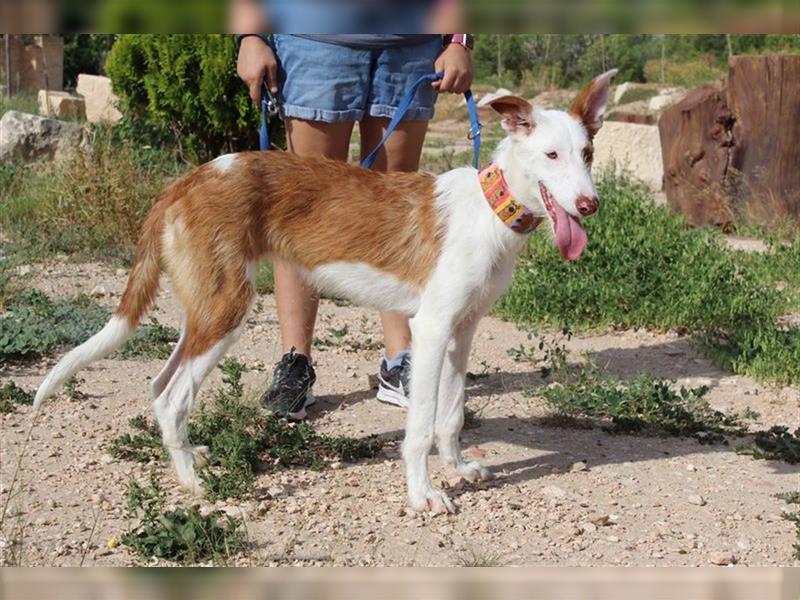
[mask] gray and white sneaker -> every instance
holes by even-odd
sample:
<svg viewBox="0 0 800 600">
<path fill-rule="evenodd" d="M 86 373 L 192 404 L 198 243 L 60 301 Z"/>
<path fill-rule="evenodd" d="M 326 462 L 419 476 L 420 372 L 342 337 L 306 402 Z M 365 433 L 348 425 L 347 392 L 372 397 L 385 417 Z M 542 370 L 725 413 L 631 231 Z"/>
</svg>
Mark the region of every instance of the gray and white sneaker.
<svg viewBox="0 0 800 600">
<path fill-rule="evenodd" d="M 408 400 L 410 389 L 410 373 L 411 369 L 410 360 L 410 355 L 406 353 L 403 358 L 401 363 L 389 370 L 386 359 L 381 361 L 379 384 L 377 395 L 377 399 L 382 402 L 405 408 L 408 407 Z"/>
<path fill-rule="evenodd" d="M 316 402 L 311 389 L 317 378 L 308 358 L 304 355 L 295 352 L 293 348 L 289 353 L 285 353 L 275 368 L 271 385 L 260 401 L 263 407 L 278 416 L 292 420 L 303 420 L 306 415 L 306 408 Z"/>
</svg>

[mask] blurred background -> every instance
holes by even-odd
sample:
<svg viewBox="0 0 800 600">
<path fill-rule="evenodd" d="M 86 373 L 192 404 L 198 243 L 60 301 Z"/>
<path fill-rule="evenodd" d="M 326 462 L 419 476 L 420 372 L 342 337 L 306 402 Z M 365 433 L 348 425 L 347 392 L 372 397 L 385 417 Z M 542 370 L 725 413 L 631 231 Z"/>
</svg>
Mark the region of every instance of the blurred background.
<svg viewBox="0 0 800 600">
<path fill-rule="evenodd" d="M 442 5 L 463 15 L 466 29 L 509 33 L 518 32 L 573 31 L 660 32 L 780 32 L 789 33 L 798 31 L 800 8 L 797 3 L 777 0 L 539 0 L 534 2 L 527 0 L 419 0 L 416 4 L 436 8 Z M 169 2 L 146 0 L 2 0 L 0 4 L 0 21 L 4 30 L 18 33 L 51 31 L 66 32 L 90 31 L 101 32 L 217 32 L 225 28 L 229 3 L 222 0 L 176 0 Z M 388 11 L 395 7 L 397 0 L 297 0 L 291 3 L 286 0 L 264 0 L 265 7 L 279 11 L 289 3 L 295 8 L 336 5 L 345 10 L 367 2 L 371 8 L 382 6 Z"/>
</svg>

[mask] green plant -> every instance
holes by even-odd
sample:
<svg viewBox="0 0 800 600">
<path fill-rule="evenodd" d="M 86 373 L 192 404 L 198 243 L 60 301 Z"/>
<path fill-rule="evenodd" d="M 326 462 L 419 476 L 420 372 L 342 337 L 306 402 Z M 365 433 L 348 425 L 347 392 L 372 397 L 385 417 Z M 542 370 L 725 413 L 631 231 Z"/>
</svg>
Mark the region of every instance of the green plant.
<svg viewBox="0 0 800 600">
<path fill-rule="evenodd" d="M 257 271 L 255 286 L 257 294 L 269 294 L 274 292 L 274 277 L 273 273 L 272 262 L 268 260 L 261 262 Z"/>
<path fill-rule="evenodd" d="M 94 128 L 91 152 L 79 153 L 55 165 L 48 162 L 33 162 L 18 166 L 7 178 L 7 184 L 0 189 L 0 224 L 17 243 L 26 245 L 29 251 L 47 255 L 57 253 L 80 253 L 92 257 L 131 259 L 141 223 L 154 199 L 170 177 L 185 170 L 185 165 L 180 165 L 165 151 L 143 147 L 136 142 L 120 138 L 118 132 L 102 128 Z"/>
<path fill-rule="evenodd" d="M 108 447 L 108 453 L 112 456 L 119 459 L 142 463 L 163 460 L 166 456 L 158 426 L 148 421 L 145 417 L 140 415 L 129 420 L 129 425 L 135 433 L 124 433 L 112 439 Z"/>
<path fill-rule="evenodd" d="M 133 358 L 166 359 L 170 356 L 174 342 L 178 342 L 178 330 L 160 323 L 151 315 L 149 324 L 137 330 L 136 334 L 127 342 L 119 352 L 120 357 L 127 359 Z"/>
<path fill-rule="evenodd" d="M 24 360 L 34 358 L 52 350 L 75 346 L 84 341 L 104 325 L 108 316 L 107 311 L 88 297 L 82 294 L 67 300 L 53 300 L 42 292 L 34 289 L 29 289 L 22 292 L 6 306 L 7 312 L 0 317 L 0 357 L 4 360 Z"/>
<path fill-rule="evenodd" d="M 724 435 L 741 435 L 744 431 L 740 415 L 728 415 L 711 407 L 705 399 L 708 387 L 688 388 L 682 387 L 676 391 L 671 384 L 646 373 L 641 374 L 631 381 L 622 381 L 612 378 L 603 380 L 595 369 L 583 369 L 572 383 L 557 384 L 530 392 L 542 398 L 551 409 L 564 416 L 597 418 L 610 421 L 609 431 L 615 433 L 640 433 L 660 435 L 692 436 L 705 443 L 724 441 Z"/>
<path fill-rule="evenodd" d="M 795 525 L 798 542 L 793 545 L 794 553 L 794 558 L 800 560 L 800 510 L 792 511 L 785 510 L 782 515 L 784 519 L 791 522 Z M 800 505 L 800 491 L 796 491 L 794 492 L 789 492 L 776 494 L 776 497 L 791 505 Z"/>
<path fill-rule="evenodd" d="M 150 474 L 148 484 L 143 486 L 130 479 L 126 501 L 126 514 L 129 522 L 136 521 L 135 525 L 130 525 L 122 537 L 122 542 L 146 560 L 152 557 L 187 564 L 208 561 L 227 563 L 230 558 L 245 548 L 246 540 L 242 521 L 217 510 L 204 515 L 197 504 L 189 508 L 179 507 L 166 511 L 166 496 L 154 469 Z"/>
<path fill-rule="evenodd" d="M 64 383 L 64 392 L 67 397 L 72 400 L 82 400 L 86 398 L 86 394 L 79 389 L 80 386 L 85 383 L 85 379 L 73 376 Z"/>
<path fill-rule="evenodd" d="M 647 100 L 659 94 L 658 89 L 642 87 L 634 87 L 627 90 L 616 104 L 621 105 L 643 100 Z"/>
<path fill-rule="evenodd" d="M 32 114 L 38 114 L 38 100 L 36 96 L 32 94 L 22 93 L 15 93 L 8 97 L 3 94 L 0 98 L 0 118 L 6 112 L 11 110 Z"/>
<path fill-rule="evenodd" d="M 204 162 L 223 153 L 257 148 L 258 112 L 249 97 L 248 90 L 235 73 L 236 51 L 234 37 L 230 35 L 147 35 L 121 35 L 112 48 L 105 67 L 124 108 L 131 116 L 160 134 L 172 136 L 181 156 L 191 162 Z M 279 119 L 273 119 L 271 133 L 277 137 L 281 128 Z"/>
<path fill-rule="evenodd" d="M 207 466 L 201 472 L 206 492 L 211 499 L 242 497 L 251 492 L 256 470 L 295 466 L 319 470 L 332 460 L 349 461 L 376 456 L 383 446 L 383 442 L 375 436 L 357 439 L 340 436 L 328 436 L 317 434 L 309 423 L 292 423 L 263 412 L 259 407 L 242 400 L 243 390 L 242 377 L 245 367 L 241 362 L 228 358 L 221 364 L 224 386 L 216 391 L 211 401 L 201 403 L 197 417 L 190 423 L 189 437 L 192 444 L 209 446 L 210 456 Z"/>
<path fill-rule="evenodd" d="M 765 431 L 759 431 L 754 433 L 754 440 L 752 445 L 744 445 L 737 447 L 737 452 L 750 455 L 757 459 L 780 460 L 793 464 L 800 463 L 800 427 L 792 433 L 788 427 L 776 425 Z"/>
<path fill-rule="evenodd" d="M 34 392 L 27 392 L 19 386 L 14 381 L 10 380 L 0 386 L 0 413 L 7 413 L 12 412 L 17 405 L 33 405 Z"/>
</svg>

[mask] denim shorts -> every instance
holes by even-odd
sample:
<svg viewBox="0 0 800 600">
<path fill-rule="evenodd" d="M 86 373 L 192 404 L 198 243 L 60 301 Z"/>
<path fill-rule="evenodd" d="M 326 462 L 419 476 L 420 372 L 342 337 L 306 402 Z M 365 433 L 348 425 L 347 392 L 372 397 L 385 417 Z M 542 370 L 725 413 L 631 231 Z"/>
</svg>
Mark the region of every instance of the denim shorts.
<svg viewBox="0 0 800 600">
<path fill-rule="evenodd" d="M 420 44 L 377 48 L 356 48 L 297 37 L 292 35 L 281 34 L 273 36 L 279 69 L 281 116 L 323 122 L 359 121 L 367 115 L 375 117 L 391 117 L 408 90 L 420 76 L 434 71 L 434 63 L 442 49 L 441 36 L 432 36 L 431 40 Z M 422 85 L 418 91 L 404 118 L 410 120 L 428 120 L 433 117 L 436 92 L 431 86 Z"/>
</svg>

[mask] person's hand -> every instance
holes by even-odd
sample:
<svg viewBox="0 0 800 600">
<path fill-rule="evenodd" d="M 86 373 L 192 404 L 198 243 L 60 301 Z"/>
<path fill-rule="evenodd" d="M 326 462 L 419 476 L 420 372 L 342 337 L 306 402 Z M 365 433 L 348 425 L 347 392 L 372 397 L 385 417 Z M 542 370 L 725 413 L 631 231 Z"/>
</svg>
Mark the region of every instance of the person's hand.
<svg viewBox="0 0 800 600">
<path fill-rule="evenodd" d="M 443 79 L 432 82 L 432 86 L 441 92 L 464 93 L 469 89 L 474 75 L 472 62 L 469 50 L 460 44 L 451 43 L 444 49 L 435 62 L 435 71 L 444 71 Z"/>
<path fill-rule="evenodd" d="M 261 84 L 265 77 L 270 92 L 274 94 L 278 92 L 277 65 L 277 59 L 272 49 L 259 38 L 255 36 L 249 36 L 242 39 L 237 62 L 237 74 L 248 85 L 251 99 L 258 104 L 261 99 Z"/>
</svg>

